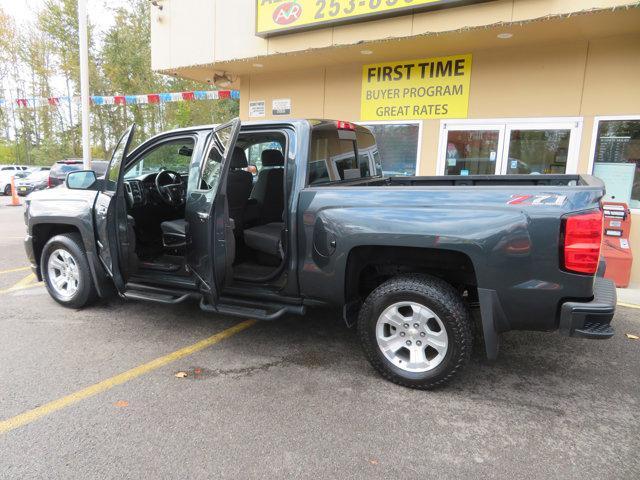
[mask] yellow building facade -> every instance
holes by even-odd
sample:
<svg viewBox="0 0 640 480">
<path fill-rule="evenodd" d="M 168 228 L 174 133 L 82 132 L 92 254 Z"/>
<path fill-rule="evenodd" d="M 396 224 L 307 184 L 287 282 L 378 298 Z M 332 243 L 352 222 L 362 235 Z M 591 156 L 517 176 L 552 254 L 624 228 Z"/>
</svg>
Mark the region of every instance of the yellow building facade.
<svg viewBox="0 0 640 480">
<path fill-rule="evenodd" d="M 631 250 L 640 253 L 640 2 L 617 0 L 498 0 L 477 2 L 442 0 L 370 0 L 353 2 L 349 0 L 161 0 L 152 9 L 152 65 L 159 72 L 240 89 L 240 118 L 255 120 L 286 118 L 330 118 L 367 124 L 375 131 L 384 158 L 382 168 L 390 174 L 442 175 L 493 174 L 595 173 L 606 181 L 609 199 L 628 203 L 632 210 Z M 631 283 L 640 286 L 640 257 L 632 269 Z"/>
</svg>

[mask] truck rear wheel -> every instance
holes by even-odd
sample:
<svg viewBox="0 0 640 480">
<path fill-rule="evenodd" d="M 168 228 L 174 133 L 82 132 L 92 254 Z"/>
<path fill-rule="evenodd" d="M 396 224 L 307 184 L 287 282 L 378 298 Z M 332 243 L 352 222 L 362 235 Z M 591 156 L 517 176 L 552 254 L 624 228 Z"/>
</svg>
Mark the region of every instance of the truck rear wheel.
<svg viewBox="0 0 640 480">
<path fill-rule="evenodd" d="M 96 299 L 97 293 L 94 285 L 85 251 L 79 234 L 63 234 L 52 237 L 45 245 L 41 257 L 41 271 L 47 289 L 52 298 L 62 305 L 71 308 L 82 308 Z"/>
<path fill-rule="evenodd" d="M 452 286 L 440 279 L 422 274 L 409 274 L 395 277 L 382 284 L 367 297 L 360 311 L 358 319 L 358 334 L 365 353 L 372 366 L 386 379 L 403 386 L 420 389 L 429 389 L 447 383 L 468 361 L 472 350 L 472 333 L 469 313 L 460 296 Z"/>
</svg>

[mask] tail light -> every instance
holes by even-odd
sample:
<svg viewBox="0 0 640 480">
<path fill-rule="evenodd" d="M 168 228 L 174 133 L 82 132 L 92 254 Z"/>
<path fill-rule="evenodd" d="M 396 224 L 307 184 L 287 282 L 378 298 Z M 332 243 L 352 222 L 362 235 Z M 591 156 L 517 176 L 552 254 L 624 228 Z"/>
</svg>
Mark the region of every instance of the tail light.
<svg viewBox="0 0 640 480">
<path fill-rule="evenodd" d="M 52 188 L 53 186 L 51 178 L 51 174 L 50 174 L 47 179 L 47 188 Z"/>
<path fill-rule="evenodd" d="M 564 270 L 575 273 L 594 275 L 598 268 L 602 238 L 603 220 L 602 211 L 592 211 L 568 216 L 562 219 L 561 244 L 561 265 Z"/>
</svg>

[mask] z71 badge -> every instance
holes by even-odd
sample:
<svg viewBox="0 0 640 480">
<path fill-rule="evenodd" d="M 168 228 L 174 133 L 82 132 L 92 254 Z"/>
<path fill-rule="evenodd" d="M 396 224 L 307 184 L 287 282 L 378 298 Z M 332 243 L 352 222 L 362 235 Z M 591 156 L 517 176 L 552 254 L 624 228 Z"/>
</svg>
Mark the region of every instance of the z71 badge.
<svg viewBox="0 0 640 480">
<path fill-rule="evenodd" d="M 566 195 L 552 194 L 513 194 L 507 204 L 510 205 L 532 205 L 555 206 L 563 206 L 567 199 Z"/>
</svg>

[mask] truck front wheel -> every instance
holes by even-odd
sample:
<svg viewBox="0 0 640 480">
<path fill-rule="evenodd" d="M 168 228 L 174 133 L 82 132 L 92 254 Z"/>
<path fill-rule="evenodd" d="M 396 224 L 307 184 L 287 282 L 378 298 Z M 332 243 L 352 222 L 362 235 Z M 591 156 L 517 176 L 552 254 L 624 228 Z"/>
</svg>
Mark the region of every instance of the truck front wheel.
<svg viewBox="0 0 640 480">
<path fill-rule="evenodd" d="M 451 285 L 437 278 L 421 274 L 409 274 L 395 277 L 378 286 L 365 300 L 358 317 L 358 334 L 367 358 L 375 369 L 386 379 L 403 386 L 420 389 L 429 389 L 447 383 L 468 361 L 472 350 L 472 331 L 469 313 L 459 294 Z"/>
<path fill-rule="evenodd" d="M 52 298 L 63 306 L 74 308 L 81 308 L 87 305 L 95 299 L 97 295 L 80 235 L 76 234 L 63 234 L 52 237 L 45 245 L 41 257 L 41 271 L 47 289 Z"/>
</svg>

